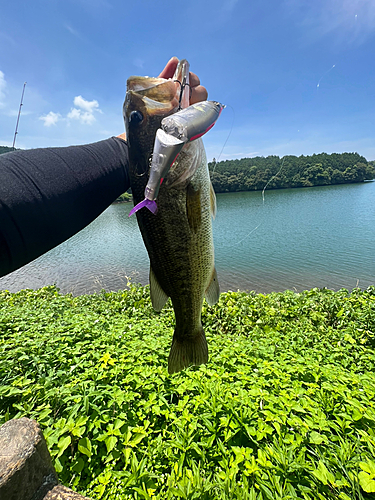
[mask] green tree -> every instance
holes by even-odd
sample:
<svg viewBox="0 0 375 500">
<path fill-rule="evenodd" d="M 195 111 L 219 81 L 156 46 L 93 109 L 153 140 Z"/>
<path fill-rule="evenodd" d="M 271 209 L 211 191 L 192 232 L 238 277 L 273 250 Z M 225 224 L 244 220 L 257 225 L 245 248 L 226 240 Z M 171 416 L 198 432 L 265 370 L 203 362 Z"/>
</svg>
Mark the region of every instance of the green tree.
<svg viewBox="0 0 375 500">
<path fill-rule="evenodd" d="M 209 164 L 212 182 L 216 192 L 223 192 L 249 190 L 262 190 L 267 185 L 267 189 L 272 189 L 292 187 L 311 187 L 317 185 L 323 185 L 353 182 L 362 182 L 366 179 L 375 179 L 375 162 L 367 162 L 366 158 L 356 153 L 339 153 L 330 154 L 324 153 L 307 156 L 302 155 L 298 157 L 292 155 L 286 156 L 282 159 L 277 156 L 246 158 L 235 160 L 228 160 L 214 164 Z"/>
<path fill-rule="evenodd" d="M 0 146 L 0 154 L 1 154 L 13 151 L 14 149 L 15 148 L 4 146 Z"/>
</svg>

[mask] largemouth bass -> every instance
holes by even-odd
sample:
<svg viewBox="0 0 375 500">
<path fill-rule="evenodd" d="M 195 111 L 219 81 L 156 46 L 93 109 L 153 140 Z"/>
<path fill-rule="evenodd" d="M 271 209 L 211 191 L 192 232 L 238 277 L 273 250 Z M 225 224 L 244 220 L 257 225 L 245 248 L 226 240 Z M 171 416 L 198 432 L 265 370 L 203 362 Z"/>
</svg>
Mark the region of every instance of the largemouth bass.
<svg viewBox="0 0 375 500">
<path fill-rule="evenodd" d="M 219 299 L 219 285 L 214 263 L 214 251 L 212 229 L 212 218 L 216 212 L 216 198 L 210 181 L 205 151 L 202 140 L 198 139 L 185 145 L 160 186 L 157 202 L 158 210 L 155 215 L 145 208 L 136 213 L 138 223 L 150 260 L 150 292 L 153 309 L 160 311 L 170 296 L 174 308 L 176 324 L 168 361 L 169 374 L 177 372 L 191 365 L 199 365 L 208 361 L 208 348 L 201 321 L 201 313 L 204 296 L 211 306 Z M 175 81 L 183 82 L 187 61 L 180 61 L 173 79 L 142 77 L 130 77 L 127 82 L 127 91 L 124 106 L 124 113 L 129 151 L 130 180 L 135 206 L 143 200 L 149 173 L 150 160 L 153 150 L 155 136 L 163 118 L 176 112 L 180 104 L 180 90 Z"/>
</svg>

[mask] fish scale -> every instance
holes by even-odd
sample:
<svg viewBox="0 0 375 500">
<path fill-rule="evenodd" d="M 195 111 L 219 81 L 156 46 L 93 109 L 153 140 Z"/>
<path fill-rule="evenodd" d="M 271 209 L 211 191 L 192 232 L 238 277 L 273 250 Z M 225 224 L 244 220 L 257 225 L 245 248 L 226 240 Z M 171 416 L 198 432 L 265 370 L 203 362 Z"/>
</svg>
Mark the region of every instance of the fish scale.
<svg viewBox="0 0 375 500">
<path fill-rule="evenodd" d="M 158 196 L 158 211 L 156 215 L 145 209 L 136 212 L 138 224 L 150 259 L 150 290 L 153 307 L 160 311 L 170 296 L 175 314 L 176 323 L 168 365 L 169 373 L 177 372 L 193 364 L 199 365 L 208 361 L 208 348 L 201 322 L 201 313 L 204 295 L 211 305 L 219 299 L 219 287 L 214 264 L 214 253 L 212 229 L 212 215 L 215 211 L 215 199 L 210 181 L 206 157 L 202 140 L 198 139 L 184 147 L 161 186 Z M 129 149 L 130 181 L 135 205 L 142 201 L 148 178 L 149 160 L 152 154 L 155 135 L 163 118 L 177 110 L 178 98 L 174 82 L 170 80 L 133 77 L 128 80 L 124 112 Z M 144 120 L 133 124 L 131 119 L 133 111 L 138 111 Z M 183 174 L 194 165 L 190 176 L 186 180 Z"/>
</svg>

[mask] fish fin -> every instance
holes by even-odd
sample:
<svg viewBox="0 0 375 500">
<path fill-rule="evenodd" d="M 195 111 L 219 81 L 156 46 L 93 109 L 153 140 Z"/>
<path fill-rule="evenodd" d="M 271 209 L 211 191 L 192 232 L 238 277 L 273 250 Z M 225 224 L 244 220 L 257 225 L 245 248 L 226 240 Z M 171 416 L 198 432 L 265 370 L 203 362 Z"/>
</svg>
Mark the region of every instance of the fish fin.
<svg viewBox="0 0 375 500">
<path fill-rule="evenodd" d="M 168 296 L 161 287 L 151 267 L 150 268 L 149 278 L 150 284 L 150 294 L 152 305 L 154 310 L 158 312 L 162 310 L 168 299 Z"/>
<path fill-rule="evenodd" d="M 206 338 L 202 326 L 200 326 L 197 332 L 192 335 L 186 336 L 177 336 L 175 331 L 173 339 L 168 361 L 168 372 L 171 374 L 178 372 L 192 365 L 200 365 L 208 362 L 208 348 Z"/>
<path fill-rule="evenodd" d="M 212 275 L 212 277 L 209 285 L 205 292 L 205 297 L 207 301 L 210 306 L 214 305 L 218 300 L 220 295 L 220 292 L 218 279 L 216 269 L 214 268 Z"/>
<path fill-rule="evenodd" d="M 210 181 L 210 204 L 211 214 L 213 218 L 214 219 L 215 219 L 217 211 L 216 197 L 214 189 L 212 184 Z"/>
<path fill-rule="evenodd" d="M 186 143 L 174 163 L 173 163 L 166 179 L 168 188 L 175 188 L 188 182 L 193 176 L 202 163 L 207 160 L 202 140 L 198 139 L 195 141 Z"/>
<path fill-rule="evenodd" d="M 186 191 L 186 204 L 187 216 L 189 224 L 191 230 L 195 233 L 197 232 L 201 224 L 201 220 L 202 216 L 201 211 L 201 190 L 194 190 L 191 184 L 189 184 Z"/>
</svg>

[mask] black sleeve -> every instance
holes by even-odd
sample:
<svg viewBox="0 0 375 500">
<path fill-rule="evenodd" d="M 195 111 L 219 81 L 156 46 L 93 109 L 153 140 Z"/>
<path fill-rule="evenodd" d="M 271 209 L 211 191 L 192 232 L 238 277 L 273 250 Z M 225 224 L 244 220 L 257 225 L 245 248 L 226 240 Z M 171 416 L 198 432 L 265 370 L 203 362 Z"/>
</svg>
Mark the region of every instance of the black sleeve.
<svg viewBox="0 0 375 500">
<path fill-rule="evenodd" d="M 0 155 L 0 277 L 21 267 L 72 236 L 91 222 L 102 212 L 121 194 L 129 188 L 128 161 L 128 151 L 126 142 L 114 137 L 103 141 L 87 145 L 44 149 L 20 150 Z"/>
</svg>

